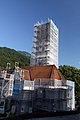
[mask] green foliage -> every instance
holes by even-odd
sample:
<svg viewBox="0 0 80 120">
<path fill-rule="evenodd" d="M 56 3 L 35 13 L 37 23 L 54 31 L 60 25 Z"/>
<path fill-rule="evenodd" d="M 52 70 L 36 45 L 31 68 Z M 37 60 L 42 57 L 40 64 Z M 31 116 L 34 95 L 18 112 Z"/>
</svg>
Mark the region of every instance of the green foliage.
<svg viewBox="0 0 80 120">
<path fill-rule="evenodd" d="M 14 67 L 15 62 L 19 62 L 19 65 L 22 66 L 29 66 L 30 62 L 30 56 L 24 55 L 26 54 L 21 54 L 21 53 L 13 49 L 8 48 L 4 47 L 0 47 L 0 68 L 6 68 L 6 66 L 8 62 L 11 63 L 11 67 Z"/>
<path fill-rule="evenodd" d="M 31 56 L 31 54 L 27 52 L 23 51 L 17 51 L 20 53 L 26 56 Z"/>
<path fill-rule="evenodd" d="M 59 69 L 60 71 L 64 76 L 66 80 L 70 80 L 75 82 L 75 89 L 76 99 L 78 99 L 79 101 L 80 97 L 80 69 L 78 69 L 72 66 L 62 65 L 64 66 L 59 66 Z"/>
</svg>

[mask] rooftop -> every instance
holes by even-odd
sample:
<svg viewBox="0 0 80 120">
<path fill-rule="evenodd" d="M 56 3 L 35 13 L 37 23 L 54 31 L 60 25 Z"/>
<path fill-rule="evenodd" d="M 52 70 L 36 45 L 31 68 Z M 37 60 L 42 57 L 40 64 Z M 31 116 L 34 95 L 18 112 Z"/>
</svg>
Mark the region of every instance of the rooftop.
<svg viewBox="0 0 80 120">
<path fill-rule="evenodd" d="M 24 67 L 25 68 L 22 67 L 23 72 L 24 70 L 24 74 L 23 79 L 28 80 L 33 80 L 38 78 L 42 78 L 43 80 L 43 78 L 48 79 L 55 79 L 59 80 L 63 79 L 63 77 L 55 65 L 48 65 L 46 66 L 36 66 Z"/>
</svg>

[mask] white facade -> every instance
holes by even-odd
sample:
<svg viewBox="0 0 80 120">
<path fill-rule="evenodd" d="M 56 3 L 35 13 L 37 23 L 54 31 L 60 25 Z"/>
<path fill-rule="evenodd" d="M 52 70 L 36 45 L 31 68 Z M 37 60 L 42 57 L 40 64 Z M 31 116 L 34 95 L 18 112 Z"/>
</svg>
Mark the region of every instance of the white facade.
<svg viewBox="0 0 80 120">
<path fill-rule="evenodd" d="M 44 23 L 39 23 L 34 25 L 34 37 L 33 41 L 32 52 L 30 64 L 33 66 L 34 65 L 51 65 L 56 64 L 54 65 L 58 66 L 58 29 L 55 24 L 54 24 L 52 20 L 48 20 L 48 22 Z"/>
</svg>

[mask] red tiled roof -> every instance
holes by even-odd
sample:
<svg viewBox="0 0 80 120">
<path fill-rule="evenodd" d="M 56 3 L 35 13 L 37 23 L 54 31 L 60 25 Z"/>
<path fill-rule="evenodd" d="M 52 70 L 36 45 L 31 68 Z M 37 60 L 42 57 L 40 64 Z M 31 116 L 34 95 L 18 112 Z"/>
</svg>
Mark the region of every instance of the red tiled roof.
<svg viewBox="0 0 80 120">
<path fill-rule="evenodd" d="M 56 66 L 54 65 L 48 65 L 46 66 L 33 66 L 22 68 L 24 72 L 24 79 L 27 80 L 33 80 L 38 78 L 42 78 L 51 79 L 49 78 L 61 80 L 62 78 Z"/>
</svg>

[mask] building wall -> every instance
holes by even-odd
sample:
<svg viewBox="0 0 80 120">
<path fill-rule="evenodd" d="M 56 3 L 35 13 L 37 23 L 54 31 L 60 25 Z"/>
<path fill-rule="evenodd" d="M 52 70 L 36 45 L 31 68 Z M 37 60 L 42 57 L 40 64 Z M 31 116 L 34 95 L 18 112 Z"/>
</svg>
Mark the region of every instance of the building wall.
<svg viewBox="0 0 80 120">
<path fill-rule="evenodd" d="M 75 102 L 74 95 L 75 97 L 74 90 L 74 82 L 66 80 L 67 81 L 61 80 L 62 81 L 57 80 L 53 80 L 52 82 L 51 80 L 51 84 L 50 82 L 48 86 L 48 84 L 44 84 L 43 82 L 39 82 L 41 83 L 40 86 L 36 84 L 37 85 L 37 89 L 36 86 L 35 87 L 34 93 L 33 104 L 32 109 L 33 107 L 33 111 L 41 110 L 50 111 L 48 112 L 55 111 L 67 111 L 74 110 L 75 108 Z M 34 84 L 35 85 L 35 82 Z"/>
<path fill-rule="evenodd" d="M 33 81 L 25 80 L 21 80 L 19 75 L 16 71 L 14 76 L 11 77 L 15 80 L 11 83 L 13 84 L 12 86 L 13 90 L 11 89 L 13 93 L 10 95 L 12 95 L 11 98 L 14 101 L 13 104 L 11 103 L 14 107 L 15 105 L 17 109 L 17 113 L 15 114 L 19 114 L 23 112 L 27 112 L 31 111 L 31 109 L 34 111 L 43 110 L 51 112 L 54 111 L 65 111 L 74 110 L 75 108 L 75 94 L 74 89 L 75 85 L 74 82 L 68 80 L 46 79 L 39 79 L 39 82 L 37 79 Z M 11 79 L 12 81 L 13 79 Z"/>
<path fill-rule="evenodd" d="M 68 106 L 71 106 L 71 109 L 74 110 L 75 108 L 75 83 L 71 81 L 67 80 L 67 83 L 66 83 L 68 87 L 68 89 L 67 96 L 73 99 L 70 100 L 70 103 L 69 100 L 68 100 L 67 104 L 69 102 L 69 104 Z"/>
<path fill-rule="evenodd" d="M 50 20 L 46 23 L 43 23 L 34 25 L 34 36 L 32 50 L 31 62 L 29 63 L 32 65 L 51 65 L 56 64 L 54 65 L 58 66 L 58 29 L 55 24 L 54 24 L 52 20 Z"/>
<path fill-rule="evenodd" d="M 51 89 L 53 90 L 49 89 L 39 89 L 35 91 L 35 97 L 33 103 L 34 101 L 33 107 L 35 111 L 39 110 L 43 110 L 51 112 L 52 111 L 67 111 L 67 102 L 66 97 L 65 93 L 66 95 L 65 91 L 66 92 L 65 90 L 57 89 Z"/>
</svg>

